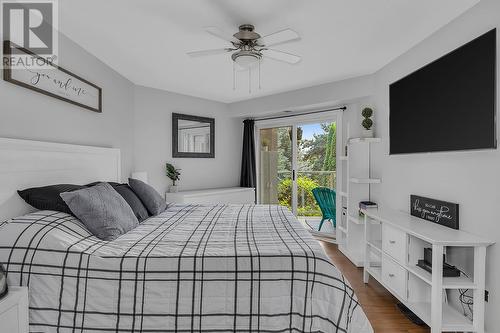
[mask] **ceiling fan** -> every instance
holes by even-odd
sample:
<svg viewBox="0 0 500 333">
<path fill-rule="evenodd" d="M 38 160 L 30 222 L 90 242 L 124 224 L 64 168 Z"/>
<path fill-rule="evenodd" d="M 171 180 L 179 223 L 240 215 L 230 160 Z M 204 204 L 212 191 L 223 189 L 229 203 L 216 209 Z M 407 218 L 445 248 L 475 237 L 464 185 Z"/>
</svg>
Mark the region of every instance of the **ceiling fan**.
<svg viewBox="0 0 500 333">
<path fill-rule="evenodd" d="M 216 49 L 212 49 L 199 51 L 187 52 L 188 56 L 195 57 L 231 53 L 231 57 L 234 63 L 245 69 L 249 69 L 259 62 L 260 65 L 260 60 L 264 57 L 292 64 L 298 63 L 301 59 L 301 57 L 290 53 L 268 48 L 275 45 L 299 40 L 300 36 L 294 31 L 290 29 L 286 29 L 264 36 L 262 36 L 256 32 L 254 26 L 250 24 L 244 24 L 239 26 L 239 31 L 233 35 L 224 32 L 216 27 L 209 27 L 205 28 L 206 32 L 214 36 L 231 43 L 231 47 Z"/>
</svg>

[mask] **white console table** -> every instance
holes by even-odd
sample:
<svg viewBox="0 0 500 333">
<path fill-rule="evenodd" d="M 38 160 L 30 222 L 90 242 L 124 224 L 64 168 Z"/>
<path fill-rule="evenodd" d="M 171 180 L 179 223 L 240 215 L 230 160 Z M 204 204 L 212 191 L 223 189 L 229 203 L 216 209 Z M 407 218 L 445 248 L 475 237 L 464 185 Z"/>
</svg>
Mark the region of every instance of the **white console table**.
<svg viewBox="0 0 500 333">
<path fill-rule="evenodd" d="M 255 188 L 232 187 L 230 188 L 220 188 L 196 190 L 183 191 L 172 193 L 167 192 L 165 196 L 167 202 L 182 203 L 209 204 L 248 204 L 255 203 Z"/>
<path fill-rule="evenodd" d="M 375 209 L 361 210 L 365 215 L 365 247 L 364 282 L 367 284 L 370 276 L 377 280 L 407 307 L 432 328 L 431 333 L 456 331 L 461 332 L 475 332 L 484 333 L 485 293 L 485 275 L 486 247 L 493 244 L 493 242 L 466 232 L 452 229 L 414 217 L 406 213 L 391 210 Z M 443 277 L 443 255 L 448 247 L 470 247 L 474 254 L 473 275 L 469 278 L 462 274 L 458 277 Z M 473 317 L 472 321 L 443 300 L 444 291 L 454 289 L 470 289 L 473 293 Z M 419 259 L 423 259 L 424 248 L 432 248 L 432 274 L 416 265 Z"/>
</svg>

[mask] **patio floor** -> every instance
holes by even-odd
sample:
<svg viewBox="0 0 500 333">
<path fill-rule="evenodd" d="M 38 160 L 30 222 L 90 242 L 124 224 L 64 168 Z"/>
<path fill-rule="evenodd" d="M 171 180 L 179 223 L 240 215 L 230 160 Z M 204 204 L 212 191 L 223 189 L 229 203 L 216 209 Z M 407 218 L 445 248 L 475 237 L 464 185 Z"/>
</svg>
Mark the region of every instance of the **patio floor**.
<svg viewBox="0 0 500 333">
<path fill-rule="evenodd" d="M 321 221 L 321 217 L 317 216 L 297 216 L 298 220 L 310 231 L 312 235 L 319 239 L 324 240 L 326 238 L 335 240 L 336 231 L 331 222 L 327 221 L 324 222 L 322 228 L 320 232 L 318 230 L 319 225 Z"/>
</svg>

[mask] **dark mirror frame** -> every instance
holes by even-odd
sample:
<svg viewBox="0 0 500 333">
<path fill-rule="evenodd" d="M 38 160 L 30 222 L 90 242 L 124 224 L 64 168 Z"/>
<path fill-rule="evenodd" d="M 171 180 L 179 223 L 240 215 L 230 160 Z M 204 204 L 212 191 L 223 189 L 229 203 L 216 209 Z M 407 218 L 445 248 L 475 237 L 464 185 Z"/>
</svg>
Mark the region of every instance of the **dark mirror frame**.
<svg viewBox="0 0 500 333">
<path fill-rule="evenodd" d="M 204 117 L 182 114 L 176 113 L 172 113 L 172 157 L 177 158 L 215 158 L 215 119 L 213 118 Z M 210 124 L 210 153 L 183 152 L 178 152 L 178 120 L 185 120 L 201 122 Z"/>
</svg>

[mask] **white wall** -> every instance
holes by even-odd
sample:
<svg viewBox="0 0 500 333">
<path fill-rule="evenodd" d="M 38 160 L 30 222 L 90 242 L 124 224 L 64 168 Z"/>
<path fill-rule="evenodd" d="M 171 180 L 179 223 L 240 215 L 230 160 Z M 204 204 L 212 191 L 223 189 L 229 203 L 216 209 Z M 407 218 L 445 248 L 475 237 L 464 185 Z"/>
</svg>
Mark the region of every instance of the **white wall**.
<svg viewBox="0 0 500 333">
<path fill-rule="evenodd" d="M 59 64 L 63 67 L 103 88 L 103 113 L 99 114 L 51 97 L 38 93 L 0 79 L 0 137 L 5 137 L 66 143 L 120 148 L 122 155 L 122 176 L 127 176 L 132 169 L 133 157 L 133 84 L 63 35 L 59 37 Z"/>
<path fill-rule="evenodd" d="M 343 104 L 349 104 L 351 101 L 373 95 L 374 89 L 372 76 L 364 76 L 350 79 L 349 79 L 282 93 L 229 104 L 230 113 L 234 116 L 246 116 L 255 117 L 287 110 L 296 111 L 300 111 L 314 109 L 320 109 L 325 107 Z"/>
<path fill-rule="evenodd" d="M 165 163 L 169 162 L 182 169 L 179 185 L 184 190 L 205 188 L 238 186 L 240 173 L 242 138 L 242 118 L 230 117 L 226 104 L 150 88 L 136 86 L 135 94 L 135 169 L 139 171 L 147 171 L 150 184 L 163 194 L 171 183 L 165 175 Z M 215 118 L 215 158 L 172 158 L 171 144 L 172 140 L 172 127 L 171 116 L 173 112 Z"/>
<path fill-rule="evenodd" d="M 284 111 L 293 111 L 286 115 L 298 114 L 313 110 L 321 110 L 339 106 L 347 106 L 347 110 L 343 114 L 344 135 L 347 135 L 346 127 L 349 125 L 351 136 L 360 136 L 362 129 L 361 122 L 362 120 L 361 111 L 363 107 L 372 105 L 371 99 L 374 94 L 375 89 L 374 84 L 374 76 L 364 76 L 356 78 L 348 79 L 344 80 L 277 94 L 229 104 L 229 108 L 231 116 L 252 117 L 264 117 L 268 115 L 279 115 Z M 376 114 L 373 119 L 376 121 Z"/>
<path fill-rule="evenodd" d="M 477 152 L 462 152 L 419 154 L 389 156 L 389 130 L 388 126 L 389 112 L 389 84 L 421 67 L 495 27 L 500 26 L 500 0 L 482 0 L 478 5 L 385 67 L 375 75 L 375 83 L 376 91 L 374 99 L 378 121 L 375 128 L 377 135 L 383 138 L 382 144 L 374 150 L 372 161 L 375 176 L 382 178 L 382 185 L 374 186 L 372 192 L 374 200 L 386 206 L 407 211 L 409 204 L 409 195 L 413 193 L 444 200 L 460 203 L 460 229 L 465 230 L 500 242 L 500 218 L 498 212 L 500 201 L 500 152 L 496 150 Z M 500 249 L 498 244 L 488 249 L 487 287 L 490 291 L 490 300 L 486 307 L 487 332 L 499 332 L 500 321 Z M 470 118 L 462 120 L 468 122 L 474 122 L 474 110 L 470 110 Z M 471 267 L 463 258 L 459 261 L 463 267 Z M 496 43 L 500 45 L 500 38 Z M 496 63 L 500 64 L 500 57 Z"/>
<path fill-rule="evenodd" d="M 164 175 L 164 165 L 166 161 L 172 162 L 182 170 L 180 186 L 185 189 L 232 186 L 237 186 L 239 182 L 242 138 L 242 118 L 230 116 L 227 104 L 136 86 L 65 36 L 61 34 L 59 42 L 59 65 L 100 86 L 103 90 L 103 113 L 99 114 L 15 85 L 0 79 L 0 137 L 5 137 L 76 144 L 120 148 L 122 160 L 122 177 L 125 181 L 135 169 L 148 171 L 151 183 L 161 192 L 165 191 L 169 183 Z M 184 113 L 216 118 L 216 159 L 171 159 L 171 116 L 172 112 Z"/>
</svg>

